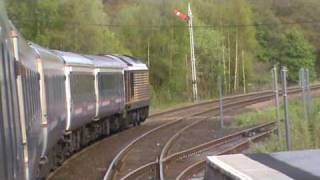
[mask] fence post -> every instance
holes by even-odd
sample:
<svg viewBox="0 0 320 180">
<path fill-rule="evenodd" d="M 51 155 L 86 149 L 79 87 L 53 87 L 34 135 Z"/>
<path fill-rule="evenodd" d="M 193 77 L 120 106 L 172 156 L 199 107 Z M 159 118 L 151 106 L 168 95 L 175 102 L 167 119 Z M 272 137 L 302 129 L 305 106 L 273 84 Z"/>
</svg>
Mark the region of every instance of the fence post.
<svg viewBox="0 0 320 180">
<path fill-rule="evenodd" d="M 306 92 L 307 86 L 306 88 L 307 84 L 306 79 L 307 73 L 306 75 L 306 70 L 305 68 L 301 68 L 299 73 L 300 85 L 300 86 L 302 90 L 302 97 L 304 112 L 304 119 L 307 120 L 308 120 L 308 113 L 307 96 Z"/>
<path fill-rule="evenodd" d="M 284 112 L 285 123 L 286 135 L 286 140 L 287 150 L 291 150 L 291 140 L 290 125 L 288 113 L 288 102 L 287 85 L 287 68 L 284 66 L 281 71 L 282 71 L 282 78 L 283 90 Z"/>
<path fill-rule="evenodd" d="M 276 65 L 275 64 L 272 70 L 273 84 L 273 89 L 275 97 L 276 114 L 276 120 L 278 124 L 278 137 L 281 138 L 280 125 L 280 115 L 279 108 L 280 110 L 279 102 L 279 98 L 278 81 L 278 74 Z"/>
<path fill-rule="evenodd" d="M 305 77 L 306 83 L 306 94 L 307 98 L 306 96 L 307 102 L 307 109 L 308 117 L 310 117 L 311 111 L 312 100 L 311 96 L 310 83 L 310 78 L 309 69 L 304 69 L 306 70 L 305 74 L 306 72 L 306 79 Z"/>
</svg>

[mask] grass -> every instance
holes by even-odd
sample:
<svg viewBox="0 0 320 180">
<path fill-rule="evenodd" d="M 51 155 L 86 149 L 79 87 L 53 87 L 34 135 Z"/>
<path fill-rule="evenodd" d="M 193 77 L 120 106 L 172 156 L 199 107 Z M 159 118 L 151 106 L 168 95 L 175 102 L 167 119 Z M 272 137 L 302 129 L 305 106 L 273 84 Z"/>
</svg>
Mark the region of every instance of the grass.
<svg viewBox="0 0 320 180">
<path fill-rule="evenodd" d="M 173 101 L 169 102 L 170 101 L 166 102 L 168 103 L 156 104 L 153 102 L 151 102 L 151 108 L 150 112 L 153 113 L 164 111 L 170 109 L 177 108 L 193 104 L 193 103 L 189 101 L 190 102 L 185 101 L 187 102 L 177 102 Z"/>
<path fill-rule="evenodd" d="M 303 104 L 301 100 L 291 100 L 289 103 L 289 117 L 291 133 L 292 150 L 315 149 L 320 147 L 320 102 L 318 97 L 312 101 L 310 110 L 310 114 L 308 120 L 305 118 Z M 265 110 L 257 112 L 251 112 L 242 114 L 237 116 L 232 124 L 233 127 L 241 127 L 248 126 L 263 122 L 272 121 L 275 119 L 275 108 L 266 108 Z M 281 120 L 280 129 L 281 136 L 279 137 L 276 135 L 272 135 L 266 142 L 253 145 L 252 152 L 271 152 L 282 151 L 286 150 L 285 135 L 285 129 L 284 122 Z M 281 107 L 281 112 L 283 112 L 283 107 Z M 280 115 L 283 117 L 283 114 Z"/>
</svg>

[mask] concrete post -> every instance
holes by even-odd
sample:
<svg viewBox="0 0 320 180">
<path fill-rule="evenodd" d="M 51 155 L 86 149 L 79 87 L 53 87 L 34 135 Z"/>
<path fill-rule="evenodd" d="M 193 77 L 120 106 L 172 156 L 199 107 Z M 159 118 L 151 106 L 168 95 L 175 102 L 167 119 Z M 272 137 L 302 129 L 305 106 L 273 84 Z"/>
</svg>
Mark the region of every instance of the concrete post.
<svg viewBox="0 0 320 180">
<path fill-rule="evenodd" d="M 282 67 L 282 78 L 283 90 L 284 112 L 285 125 L 286 135 L 286 142 L 288 152 L 290 149 L 291 151 L 291 140 L 290 125 L 288 113 L 288 101 L 287 84 L 287 69 L 286 67 Z"/>
</svg>

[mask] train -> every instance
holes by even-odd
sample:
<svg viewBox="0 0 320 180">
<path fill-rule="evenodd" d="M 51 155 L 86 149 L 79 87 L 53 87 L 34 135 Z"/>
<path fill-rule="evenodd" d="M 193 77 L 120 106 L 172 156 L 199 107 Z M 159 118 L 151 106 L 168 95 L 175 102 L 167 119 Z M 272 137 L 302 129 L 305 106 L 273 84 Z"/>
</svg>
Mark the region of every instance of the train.
<svg viewBox="0 0 320 180">
<path fill-rule="evenodd" d="M 132 126 L 136 126 L 145 121 L 149 115 L 150 97 L 149 72 L 148 67 L 140 60 L 131 56 L 115 54 L 107 54 L 91 55 L 48 49 L 34 43 L 26 41 L 18 32 L 8 18 L 2 1 L 0 1 L 0 54 L 1 58 L 0 67 L 0 160 L 0 179 L 9 180 L 13 179 L 26 180 L 43 179 L 53 170 L 64 162 L 68 157 L 97 140 Z"/>
</svg>

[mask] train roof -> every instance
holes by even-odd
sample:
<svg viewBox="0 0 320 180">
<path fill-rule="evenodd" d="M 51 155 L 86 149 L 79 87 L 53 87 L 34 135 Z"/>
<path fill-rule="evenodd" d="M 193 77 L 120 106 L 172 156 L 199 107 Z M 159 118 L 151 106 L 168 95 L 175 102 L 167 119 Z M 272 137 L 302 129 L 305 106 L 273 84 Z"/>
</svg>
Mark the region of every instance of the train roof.
<svg viewBox="0 0 320 180">
<path fill-rule="evenodd" d="M 108 56 L 104 56 L 88 55 L 84 55 L 85 57 L 90 58 L 95 66 L 95 67 L 100 68 L 112 68 L 123 69 L 127 67 L 127 65 L 123 62 L 119 60 Z"/>
<path fill-rule="evenodd" d="M 116 54 L 112 55 L 106 55 L 108 56 L 115 57 L 117 58 L 128 65 L 128 70 L 148 70 L 148 67 L 140 60 L 134 57 L 133 57 L 126 55 L 121 55 Z"/>
<path fill-rule="evenodd" d="M 65 62 L 65 64 L 69 65 L 86 66 L 91 66 L 93 67 L 94 65 L 91 59 L 88 58 L 76 53 L 60 51 L 58 50 L 54 50 L 52 51 L 58 54 L 58 55 L 62 57 Z"/>
<path fill-rule="evenodd" d="M 47 59 L 45 60 L 53 60 L 57 61 L 59 59 L 61 63 L 63 63 L 63 59 L 58 55 L 50 50 L 39 45 L 32 42 L 28 42 L 28 44 L 29 44 L 31 48 L 33 48 L 40 57 L 40 59 L 42 55 L 47 56 Z M 50 58 L 48 58 L 48 56 L 55 57 L 54 59 Z"/>
</svg>

